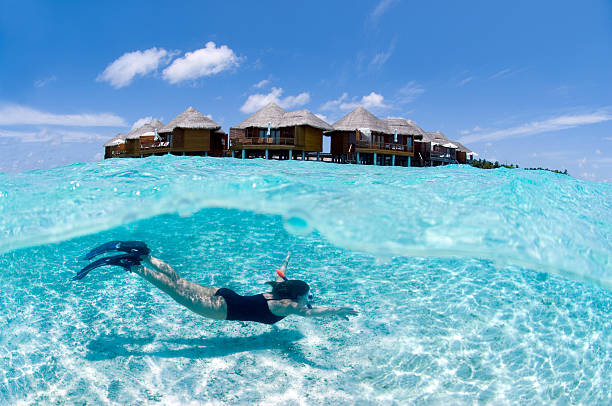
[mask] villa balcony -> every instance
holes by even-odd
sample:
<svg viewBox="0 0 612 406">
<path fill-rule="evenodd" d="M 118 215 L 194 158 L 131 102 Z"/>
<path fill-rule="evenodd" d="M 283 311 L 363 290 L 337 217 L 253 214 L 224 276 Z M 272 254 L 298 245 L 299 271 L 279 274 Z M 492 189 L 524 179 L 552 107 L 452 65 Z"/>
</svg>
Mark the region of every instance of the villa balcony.
<svg viewBox="0 0 612 406">
<path fill-rule="evenodd" d="M 412 153 L 413 151 L 412 145 L 405 145 L 397 143 L 383 143 L 365 142 L 361 141 L 356 144 L 356 147 L 360 149 L 377 150 L 383 152 L 387 151 L 390 153 L 397 152 L 401 152 Z"/>
<path fill-rule="evenodd" d="M 247 138 L 231 139 L 232 147 L 259 146 L 268 146 L 272 147 L 277 146 L 295 146 L 295 137 L 251 137 Z"/>
<path fill-rule="evenodd" d="M 140 145 L 140 149 L 143 150 L 151 149 L 164 148 L 169 148 L 170 146 L 170 142 L 168 141 L 163 142 L 161 141 L 155 141 L 157 142 L 149 143 L 144 143 Z"/>
</svg>

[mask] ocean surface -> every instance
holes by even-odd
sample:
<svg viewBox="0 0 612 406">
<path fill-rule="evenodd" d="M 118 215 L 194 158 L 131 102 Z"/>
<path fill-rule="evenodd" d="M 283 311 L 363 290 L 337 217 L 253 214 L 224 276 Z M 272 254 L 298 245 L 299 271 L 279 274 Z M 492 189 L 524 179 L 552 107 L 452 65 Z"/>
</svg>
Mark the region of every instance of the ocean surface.
<svg viewBox="0 0 612 406">
<path fill-rule="evenodd" d="M 429 168 L 377 167 L 320 163 L 163 156 L 144 159 L 115 159 L 0 177 L 0 404 L 200 404 L 205 403 L 310 404 L 526 404 L 557 403 L 611 404 L 612 393 L 612 184 L 586 182 L 549 172 L 502 169 L 484 170 L 461 166 Z M 86 263 L 78 259 L 90 249 L 108 240 L 142 240 L 186 278 L 205 285 L 231 288 L 244 295 L 263 292 L 288 251 L 293 252 L 287 276 L 308 281 L 315 294 L 314 306 L 341 305 L 354 306 L 360 314 L 348 320 L 287 318 L 273 326 L 250 323 L 207 320 L 188 311 L 138 276 L 113 267 L 97 268 L 79 283 L 69 280 Z"/>
</svg>

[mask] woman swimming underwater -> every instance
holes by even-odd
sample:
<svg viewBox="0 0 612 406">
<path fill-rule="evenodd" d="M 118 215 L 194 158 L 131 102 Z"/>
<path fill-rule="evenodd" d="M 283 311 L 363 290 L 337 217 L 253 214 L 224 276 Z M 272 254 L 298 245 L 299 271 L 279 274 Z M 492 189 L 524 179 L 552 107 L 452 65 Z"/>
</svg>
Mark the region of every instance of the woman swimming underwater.
<svg viewBox="0 0 612 406">
<path fill-rule="evenodd" d="M 347 307 L 334 307 L 312 308 L 309 302 L 312 297 L 309 286 L 306 282 L 299 280 L 288 280 L 285 276 L 286 267 L 289 260 L 289 254 L 277 273 L 274 281 L 266 283 L 272 286 L 272 292 L 249 296 L 242 296 L 229 289 L 204 286 L 187 280 L 178 275 L 170 265 L 150 255 L 150 250 L 145 243 L 137 241 L 113 241 L 95 248 L 83 258 L 89 260 L 104 253 L 117 251 L 126 253 L 99 259 L 89 264 L 76 274 L 73 280 L 82 280 L 92 269 L 107 265 L 119 266 L 142 277 L 169 295 L 177 302 L 197 314 L 216 320 L 228 320 L 251 321 L 268 324 L 273 324 L 290 315 L 309 317 L 338 316 L 345 318 L 357 314 L 354 309 Z"/>
</svg>

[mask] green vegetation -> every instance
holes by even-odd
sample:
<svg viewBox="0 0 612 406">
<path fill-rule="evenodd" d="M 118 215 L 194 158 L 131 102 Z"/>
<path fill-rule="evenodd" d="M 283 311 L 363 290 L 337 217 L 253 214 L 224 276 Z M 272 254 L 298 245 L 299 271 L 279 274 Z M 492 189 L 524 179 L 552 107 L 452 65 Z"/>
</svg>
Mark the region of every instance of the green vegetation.
<svg viewBox="0 0 612 406">
<path fill-rule="evenodd" d="M 497 161 L 495 162 L 491 162 L 484 159 L 480 159 L 472 161 L 472 166 L 483 169 L 493 169 L 502 167 L 512 169 L 519 168 L 519 166 L 514 164 L 501 164 Z M 543 170 L 552 172 L 560 174 L 569 175 L 569 174 L 566 168 L 564 171 L 554 169 L 544 168 L 539 167 L 537 168 L 522 168 L 528 170 Z"/>
</svg>

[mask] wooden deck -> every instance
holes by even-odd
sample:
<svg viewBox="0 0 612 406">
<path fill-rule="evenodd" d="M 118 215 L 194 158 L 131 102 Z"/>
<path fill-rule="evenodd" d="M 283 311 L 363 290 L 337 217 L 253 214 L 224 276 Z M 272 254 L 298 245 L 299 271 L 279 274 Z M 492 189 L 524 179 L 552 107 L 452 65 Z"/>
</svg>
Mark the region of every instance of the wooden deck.
<svg viewBox="0 0 612 406">
<path fill-rule="evenodd" d="M 360 147 L 356 147 L 354 151 L 361 153 L 375 153 L 379 155 L 393 155 L 400 156 L 413 157 L 414 153 L 411 151 L 406 151 L 389 149 L 369 148 Z"/>
<path fill-rule="evenodd" d="M 239 144 L 230 146 L 230 150 L 235 151 L 244 150 L 242 149 L 249 150 L 267 150 L 265 149 L 272 150 L 297 150 L 298 148 L 294 145 L 290 145 L 268 144 Z"/>
</svg>

